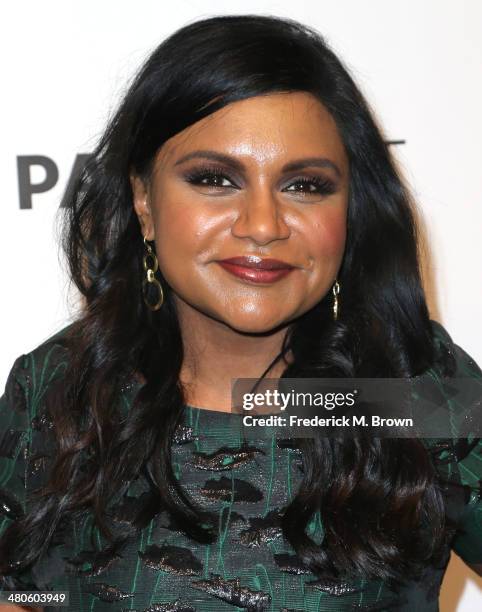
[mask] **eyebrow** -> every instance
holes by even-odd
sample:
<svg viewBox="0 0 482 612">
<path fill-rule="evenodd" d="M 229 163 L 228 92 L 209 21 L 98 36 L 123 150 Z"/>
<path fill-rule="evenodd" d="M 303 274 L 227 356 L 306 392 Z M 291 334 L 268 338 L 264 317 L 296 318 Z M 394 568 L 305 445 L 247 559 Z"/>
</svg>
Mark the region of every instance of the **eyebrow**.
<svg viewBox="0 0 482 612">
<path fill-rule="evenodd" d="M 185 155 L 175 162 L 175 166 L 179 165 L 189 160 L 196 158 L 202 158 L 220 162 L 239 172 L 245 170 L 245 166 L 242 162 L 231 156 L 212 150 L 196 150 Z M 308 157 L 289 162 L 282 167 L 282 172 L 296 171 L 304 169 L 306 167 L 315 167 L 330 168 L 336 173 L 338 177 L 341 177 L 341 172 L 338 166 L 330 159 L 322 157 Z"/>
</svg>

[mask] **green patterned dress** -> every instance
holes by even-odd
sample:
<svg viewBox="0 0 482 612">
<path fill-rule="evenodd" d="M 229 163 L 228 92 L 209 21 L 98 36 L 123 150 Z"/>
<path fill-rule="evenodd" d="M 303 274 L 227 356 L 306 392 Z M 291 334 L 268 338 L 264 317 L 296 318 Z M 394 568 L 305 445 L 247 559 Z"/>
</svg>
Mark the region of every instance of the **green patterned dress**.
<svg viewBox="0 0 482 612">
<path fill-rule="evenodd" d="M 194 499 L 218 514 L 218 541 L 209 545 L 199 544 L 182 533 L 164 512 L 159 512 L 140 530 L 135 530 L 120 549 L 110 546 L 95 527 L 95 548 L 89 538 L 92 516 L 88 512 L 54 537 L 46 556 L 17 578 L 15 589 L 69 591 L 69 610 L 91 612 L 133 610 L 146 612 L 289 611 L 367 611 L 384 610 L 437 611 L 439 590 L 452 549 L 467 563 L 482 563 L 482 441 L 477 438 L 462 438 L 449 441 L 426 440 L 447 497 L 447 509 L 459 525 L 440 566 L 427 566 L 419 580 L 408 582 L 403 588 L 392 590 L 382 580 L 329 583 L 319 579 L 302 565 L 280 529 L 280 511 L 293 496 L 302 479 L 302 453 L 274 428 L 256 428 L 256 434 L 244 434 L 240 415 L 185 406 L 183 424 L 178 428 L 171 452 L 176 477 Z M 31 494 L 45 480 L 49 422 L 42 410 L 47 387 L 61 376 L 66 364 L 61 341 L 65 328 L 32 351 L 17 358 L 11 369 L 0 405 L 0 532 L 30 508 Z M 142 473 L 109 505 L 112 526 L 128 534 L 133 518 L 149 499 L 149 485 Z M 432 322 L 437 343 L 442 343 L 455 355 L 459 376 L 473 377 L 482 382 L 482 374 L 476 363 L 454 342 L 440 324 Z M 128 382 L 120 393 L 121 410 L 128 411 L 140 384 Z M 323 540 L 323 526 L 318 512 L 309 524 L 308 533 L 317 543 Z M 9 588 L 0 576 L 0 588 Z"/>
</svg>

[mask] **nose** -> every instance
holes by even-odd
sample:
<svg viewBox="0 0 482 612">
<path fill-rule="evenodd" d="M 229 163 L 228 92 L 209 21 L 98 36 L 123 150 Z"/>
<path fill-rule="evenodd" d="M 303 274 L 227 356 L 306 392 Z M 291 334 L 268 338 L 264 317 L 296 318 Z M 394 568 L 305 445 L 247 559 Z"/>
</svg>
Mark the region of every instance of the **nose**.
<svg viewBox="0 0 482 612">
<path fill-rule="evenodd" d="M 284 239 L 288 238 L 290 234 L 290 230 L 283 217 L 280 205 L 270 188 L 265 185 L 249 192 L 240 204 L 238 216 L 231 230 L 233 235 L 240 238 L 249 238 L 260 245 L 264 245 L 274 240 Z"/>
</svg>

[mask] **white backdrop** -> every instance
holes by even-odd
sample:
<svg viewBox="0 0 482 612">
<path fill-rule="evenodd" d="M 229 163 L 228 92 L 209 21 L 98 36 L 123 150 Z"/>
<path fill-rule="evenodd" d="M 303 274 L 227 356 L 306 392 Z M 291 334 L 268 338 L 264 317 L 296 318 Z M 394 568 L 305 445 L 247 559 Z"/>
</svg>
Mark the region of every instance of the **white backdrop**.
<svg viewBox="0 0 482 612">
<path fill-rule="evenodd" d="M 66 295 L 67 279 L 61 259 L 53 220 L 77 153 L 88 153 L 136 68 L 159 41 L 179 27 L 199 17 L 225 13 L 261 13 L 292 17 L 317 28 L 344 60 L 380 118 L 387 139 L 406 141 L 393 149 L 419 204 L 432 254 L 426 265 L 426 282 L 432 317 L 442 322 L 457 343 L 482 364 L 481 293 L 482 247 L 482 123 L 479 112 L 482 107 L 482 4 L 479 0 L 394 0 L 278 1 L 177 0 L 173 3 L 150 0 L 17 1 L 3 7 L 3 31 L 0 40 L 2 77 L 0 158 L 3 196 L 0 212 L 0 248 L 2 299 L 0 373 L 1 390 L 15 357 L 30 350 L 68 323 L 75 315 L 75 294 Z M 482 609 L 482 582 L 453 555 L 442 589 L 441 612 L 468 612 Z M 20 208 L 17 162 L 18 156 L 41 155 L 50 158 L 58 169 L 59 179 L 50 190 L 32 195 L 31 208 Z M 33 183 L 43 183 L 46 173 L 36 166 L 30 175 Z"/>
</svg>

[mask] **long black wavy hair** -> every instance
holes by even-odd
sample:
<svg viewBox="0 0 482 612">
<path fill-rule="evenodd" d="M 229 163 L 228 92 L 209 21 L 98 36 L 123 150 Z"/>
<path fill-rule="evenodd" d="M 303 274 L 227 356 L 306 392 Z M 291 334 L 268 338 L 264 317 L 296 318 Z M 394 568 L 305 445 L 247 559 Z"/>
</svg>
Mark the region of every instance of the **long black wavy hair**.
<svg viewBox="0 0 482 612">
<path fill-rule="evenodd" d="M 148 310 L 142 297 L 144 247 L 129 178 L 132 172 L 148 181 L 156 153 L 168 138 L 231 102 L 269 93 L 299 91 L 313 93 L 334 117 L 351 165 L 346 247 L 338 278 L 342 287 L 340 315 L 333 321 L 331 294 L 291 324 L 278 359 L 290 348 L 294 359 L 285 369 L 282 377 L 411 377 L 447 363 L 436 355 L 432 329 L 420 275 L 418 239 L 413 203 L 372 113 L 346 68 L 316 30 L 294 21 L 268 15 L 216 16 L 190 23 L 167 38 L 152 53 L 133 80 L 72 191 L 67 194 L 62 239 L 73 281 L 82 295 L 82 311 L 69 330 L 69 364 L 61 383 L 62 401 L 51 400 L 50 411 L 58 448 L 49 481 L 39 496 L 40 501 L 25 518 L 10 527 L 3 540 L 4 557 L 17 560 L 16 569 L 31 565 L 44 553 L 55 532 L 69 516 L 91 509 L 101 533 L 112 542 L 116 540 L 108 525 L 106 510 L 109 500 L 138 474 L 144 473 L 153 494 L 135 520 L 140 529 L 161 509 L 167 510 L 186 534 L 204 544 L 216 540 L 217 524 L 180 486 L 171 467 L 170 447 L 186 403 L 179 377 L 183 359 L 181 333 L 171 289 L 160 274 L 165 303 L 159 311 Z M 430 456 L 420 439 L 337 439 L 325 437 L 301 440 L 304 476 L 299 490 L 283 513 L 282 531 L 304 564 L 318 575 L 338 577 L 352 574 L 401 582 L 441 554 L 445 536 L 444 505 Z M 126 420 L 119 419 L 116 399 L 122 384 L 139 376 L 144 380 Z M 319 509 L 326 533 L 321 544 L 314 543 L 305 531 L 309 519 Z"/>
</svg>

